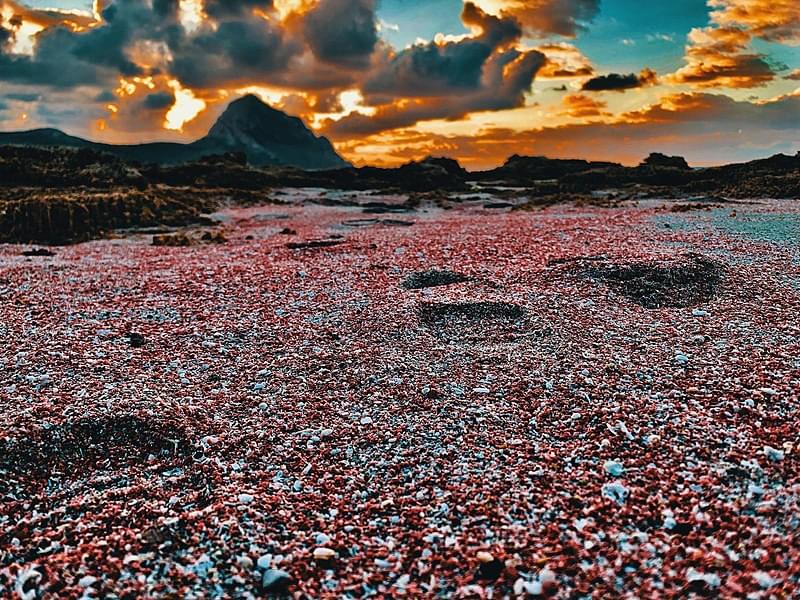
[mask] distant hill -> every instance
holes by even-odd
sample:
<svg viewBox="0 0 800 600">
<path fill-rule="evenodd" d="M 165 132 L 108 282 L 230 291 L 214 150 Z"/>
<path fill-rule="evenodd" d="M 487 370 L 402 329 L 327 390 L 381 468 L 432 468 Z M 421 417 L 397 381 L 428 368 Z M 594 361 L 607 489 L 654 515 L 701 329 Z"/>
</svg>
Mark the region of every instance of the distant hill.
<svg viewBox="0 0 800 600">
<path fill-rule="evenodd" d="M 166 165 L 177 164 L 194 161 L 204 156 L 229 152 L 244 152 L 249 163 L 255 166 L 275 165 L 296 167 L 306 170 L 334 169 L 350 166 L 336 152 L 328 139 L 314 135 L 299 118 L 290 116 L 269 106 L 253 95 L 247 95 L 231 103 L 215 123 L 205 137 L 188 144 L 166 142 L 131 145 L 121 145 L 97 143 L 67 134 L 57 129 L 41 129 L 0 134 L 0 145 L 41 146 L 55 146 L 91 149 L 115 155 L 124 160 Z"/>
</svg>

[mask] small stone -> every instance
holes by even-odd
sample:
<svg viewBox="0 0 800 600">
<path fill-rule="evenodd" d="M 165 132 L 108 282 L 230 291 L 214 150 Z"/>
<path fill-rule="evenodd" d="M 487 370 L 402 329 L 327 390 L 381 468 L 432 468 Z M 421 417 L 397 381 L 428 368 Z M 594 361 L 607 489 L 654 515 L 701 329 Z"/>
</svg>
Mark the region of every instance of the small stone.
<svg viewBox="0 0 800 600">
<path fill-rule="evenodd" d="M 135 348 L 139 348 L 144 346 L 146 342 L 145 336 L 140 333 L 135 332 L 131 332 L 127 334 L 130 346 Z"/>
<path fill-rule="evenodd" d="M 505 568 L 505 564 L 501 561 L 495 558 L 489 552 L 478 552 L 478 558 L 481 562 L 476 575 L 476 579 L 493 581 L 499 578 Z M 489 558 L 491 560 L 483 560 L 481 559 Z"/>
<path fill-rule="evenodd" d="M 571 418 L 572 421 L 577 421 L 581 419 L 582 418 L 582 414 L 581 413 L 576 411 L 572 413 Z"/>
<path fill-rule="evenodd" d="M 677 353 L 674 358 L 675 362 L 679 364 L 684 365 L 688 363 L 689 361 L 689 357 L 682 353 Z"/>
<path fill-rule="evenodd" d="M 328 561 L 332 559 L 338 555 L 333 549 L 321 547 L 315 549 L 313 553 L 314 559 L 320 561 Z"/>
<path fill-rule="evenodd" d="M 291 576 L 285 571 L 278 569 L 269 569 L 262 575 L 262 588 L 267 592 L 278 593 L 286 591 L 291 582 Z"/>
<path fill-rule="evenodd" d="M 330 536 L 324 533 L 319 532 L 315 536 L 315 541 L 317 545 L 322 546 L 330 541 Z"/>
<path fill-rule="evenodd" d="M 245 555 L 238 556 L 237 563 L 245 570 L 251 570 L 253 567 L 253 562 L 250 557 Z"/>
<path fill-rule="evenodd" d="M 238 499 L 239 503 L 244 504 L 249 504 L 253 502 L 254 500 L 254 496 L 250 494 L 244 493 L 243 494 L 239 494 Z"/>
<path fill-rule="evenodd" d="M 629 492 L 625 486 L 618 482 L 604 484 L 602 487 L 602 495 L 605 497 L 610 499 L 620 505 L 624 505 Z"/>
<path fill-rule="evenodd" d="M 774 578 L 767 573 L 762 571 L 758 571 L 753 574 L 753 578 L 763 589 L 767 589 L 774 586 L 778 585 L 782 581 Z"/>
<path fill-rule="evenodd" d="M 609 460 L 605 462 L 604 467 L 605 472 L 610 475 L 614 477 L 619 477 L 624 472 L 624 468 L 622 464 L 618 461 Z"/>
<path fill-rule="evenodd" d="M 767 445 L 763 449 L 764 455 L 770 460 L 774 462 L 779 462 L 783 460 L 785 456 L 784 452 L 780 450 Z"/>
<path fill-rule="evenodd" d="M 263 570 L 267 570 L 271 567 L 273 559 L 273 555 L 268 553 L 263 555 L 258 558 L 256 563 L 257 567 Z"/>
<path fill-rule="evenodd" d="M 360 419 L 360 424 L 363 425 L 368 425 L 373 423 L 373 422 L 372 418 L 368 416 L 365 416 Z"/>
<path fill-rule="evenodd" d="M 700 309 L 695 309 L 691 312 L 694 317 L 707 317 L 711 315 L 708 311 Z"/>
<path fill-rule="evenodd" d="M 78 583 L 80 587 L 85 588 L 91 587 L 98 580 L 95 576 L 88 575 L 81 578 Z"/>
<path fill-rule="evenodd" d="M 486 551 L 479 551 L 476 556 L 479 562 L 484 563 L 488 563 L 494 560 L 494 556 L 490 553 Z"/>
<path fill-rule="evenodd" d="M 691 567 L 687 570 L 687 580 L 689 583 L 698 582 L 703 582 L 713 588 L 717 588 L 722 584 L 719 576 L 713 573 L 705 573 L 698 571 Z"/>
</svg>

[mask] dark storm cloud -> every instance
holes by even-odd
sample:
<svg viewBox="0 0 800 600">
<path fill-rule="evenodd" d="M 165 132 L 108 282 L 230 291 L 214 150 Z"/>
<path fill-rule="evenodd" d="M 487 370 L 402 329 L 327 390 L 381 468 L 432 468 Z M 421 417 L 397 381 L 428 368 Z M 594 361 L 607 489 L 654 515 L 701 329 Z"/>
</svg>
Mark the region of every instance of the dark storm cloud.
<svg viewBox="0 0 800 600">
<path fill-rule="evenodd" d="M 265 81 L 271 74 L 286 70 L 290 59 L 302 50 L 301 45 L 285 37 L 282 28 L 263 19 L 253 20 L 238 19 L 222 21 L 215 30 L 206 29 L 182 41 L 172 49 L 174 60 L 170 66 L 170 72 L 188 87 L 210 87 L 249 81 Z"/>
<path fill-rule="evenodd" d="M 585 82 L 582 87 L 582 91 L 621 91 L 643 87 L 656 83 L 656 73 L 649 69 L 645 69 L 638 75 L 633 73 L 626 75 L 612 73 L 595 77 Z"/>
<path fill-rule="evenodd" d="M 375 0 L 322 0 L 305 15 L 303 22 L 305 37 L 314 55 L 323 62 L 357 68 L 364 68 L 368 66 L 372 55 L 379 40 L 377 22 L 375 11 Z"/>
<path fill-rule="evenodd" d="M 523 33 L 516 20 L 488 15 L 471 3 L 466 3 L 462 16 L 465 24 L 481 27 L 481 35 L 441 44 L 433 42 L 413 46 L 396 54 L 363 84 L 364 93 L 368 96 L 409 96 L 413 97 L 432 96 L 478 89 L 481 85 L 481 80 L 486 62 L 498 48 L 518 40 Z"/>
<path fill-rule="evenodd" d="M 98 66 L 78 57 L 74 54 L 77 42 L 76 38 L 77 34 L 63 27 L 57 26 L 46 30 L 38 34 L 35 56 L 16 55 L 6 51 L 0 52 L 0 81 L 67 88 L 82 85 L 91 85 L 101 83 L 104 77 Z"/>
<path fill-rule="evenodd" d="M 266 11 L 272 8 L 273 4 L 272 0 L 207 0 L 204 4 L 204 11 L 210 16 L 216 18 L 223 18 L 231 16 L 237 16 L 249 13 L 256 9 Z"/>
<path fill-rule="evenodd" d="M 524 52 L 512 49 L 493 55 L 485 64 L 483 76 L 476 87 L 457 93 L 452 89 L 437 96 L 420 96 L 410 101 L 383 106 L 372 116 L 352 114 L 338 121 L 325 123 L 325 134 L 341 140 L 414 125 L 419 121 L 435 119 L 446 119 L 455 120 L 473 112 L 501 110 L 522 106 L 536 74 L 546 62 L 546 56 L 535 50 Z"/>
<path fill-rule="evenodd" d="M 23 102 L 34 102 L 40 100 L 41 95 L 36 93 L 27 93 L 19 92 L 17 93 L 11 93 L 5 94 L 5 99 Z"/>
<path fill-rule="evenodd" d="M 174 102 L 174 94 L 167 92 L 154 92 L 146 96 L 143 102 L 144 109 L 153 110 L 161 110 L 170 107 Z"/>
</svg>

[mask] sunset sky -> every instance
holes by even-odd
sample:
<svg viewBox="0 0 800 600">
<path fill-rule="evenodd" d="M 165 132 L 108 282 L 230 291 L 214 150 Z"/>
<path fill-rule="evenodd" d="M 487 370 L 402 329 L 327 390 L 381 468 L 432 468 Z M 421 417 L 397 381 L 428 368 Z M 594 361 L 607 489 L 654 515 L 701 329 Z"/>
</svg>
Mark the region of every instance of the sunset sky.
<svg viewBox="0 0 800 600">
<path fill-rule="evenodd" d="M 685 155 L 692 165 L 708 165 L 800 150 L 800 0 L 379 0 L 95 0 L 41 0 L 24 4 L 0 0 L 0 131 L 53 127 L 98 141 L 123 142 L 195 139 L 202 136 L 229 101 L 250 91 L 274 106 L 302 118 L 319 134 L 330 138 L 344 157 L 357 164 L 396 164 L 431 154 L 457 157 L 468 169 L 490 168 L 513 153 L 637 162 L 651 151 Z"/>
</svg>

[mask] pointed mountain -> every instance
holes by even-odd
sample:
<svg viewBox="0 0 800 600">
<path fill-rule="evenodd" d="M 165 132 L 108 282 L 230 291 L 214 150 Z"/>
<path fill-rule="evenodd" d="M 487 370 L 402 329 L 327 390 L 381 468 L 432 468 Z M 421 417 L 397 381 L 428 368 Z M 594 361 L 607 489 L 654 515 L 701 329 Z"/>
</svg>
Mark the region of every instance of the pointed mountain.
<svg viewBox="0 0 800 600">
<path fill-rule="evenodd" d="M 188 144 L 162 142 L 133 145 L 120 145 L 97 143 L 66 134 L 56 129 L 42 129 L 20 132 L 0 133 L 0 145 L 37 146 L 59 146 L 87 148 L 115 155 L 122 159 L 154 164 L 176 164 L 196 160 L 207 155 L 231 152 L 244 152 L 250 164 L 257 166 L 279 165 L 295 167 L 306 170 L 320 170 L 341 168 L 349 166 L 336 152 L 331 143 L 325 137 L 318 137 L 299 120 L 269 106 L 253 95 L 247 95 L 231 103 L 218 119 L 204 138 Z"/>
<path fill-rule="evenodd" d="M 231 102 L 214 124 L 206 137 L 196 142 L 231 151 L 241 151 L 246 153 L 250 163 L 256 165 L 288 165 L 310 170 L 334 169 L 349 166 L 336 152 L 330 142 L 325 137 L 317 137 L 299 118 L 290 116 L 267 105 L 254 95 L 250 94 Z"/>
</svg>

